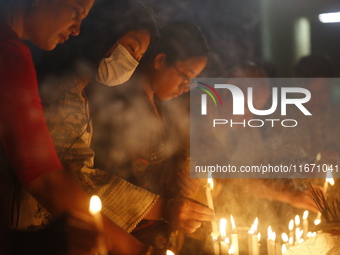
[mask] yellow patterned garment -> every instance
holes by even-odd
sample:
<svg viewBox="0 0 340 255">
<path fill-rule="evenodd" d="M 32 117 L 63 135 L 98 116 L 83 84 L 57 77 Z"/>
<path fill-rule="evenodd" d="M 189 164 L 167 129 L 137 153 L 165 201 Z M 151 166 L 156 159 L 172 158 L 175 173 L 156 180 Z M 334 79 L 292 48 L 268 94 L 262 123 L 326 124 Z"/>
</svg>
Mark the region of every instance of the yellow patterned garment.
<svg viewBox="0 0 340 255">
<path fill-rule="evenodd" d="M 96 168 L 94 168 L 94 151 L 90 148 L 92 133 L 92 127 L 88 107 L 88 103 L 84 89 L 88 82 L 79 80 L 73 77 L 69 77 L 62 79 L 51 79 L 42 84 L 41 95 L 45 113 L 46 120 L 50 130 L 58 154 L 65 169 L 72 174 L 75 179 L 83 188 L 87 193 L 100 195 L 103 203 L 103 213 L 122 228 L 130 232 L 145 216 L 151 209 L 157 200 L 159 196 L 141 188 L 137 187 L 126 181 L 112 174 Z M 42 208 L 35 213 L 35 218 L 46 218 L 46 213 L 42 213 Z"/>
</svg>

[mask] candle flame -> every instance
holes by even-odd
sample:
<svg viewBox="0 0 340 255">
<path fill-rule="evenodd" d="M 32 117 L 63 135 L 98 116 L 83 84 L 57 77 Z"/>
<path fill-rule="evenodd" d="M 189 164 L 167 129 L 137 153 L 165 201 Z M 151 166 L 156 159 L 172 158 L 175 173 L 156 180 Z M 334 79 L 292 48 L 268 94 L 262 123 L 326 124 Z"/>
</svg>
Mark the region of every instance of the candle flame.
<svg viewBox="0 0 340 255">
<path fill-rule="evenodd" d="M 301 230 L 297 228 L 295 232 L 296 238 L 296 240 L 300 240 L 301 237 L 303 233 L 303 230 Z"/>
<path fill-rule="evenodd" d="M 230 240 L 227 236 L 224 241 L 227 245 L 228 244 L 230 243 Z"/>
<path fill-rule="evenodd" d="M 209 186 L 211 190 L 214 188 L 214 184 L 211 172 L 209 172 L 208 175 L 207 185 Z"/>
<path fill-rule="evenodd" d="M 326 176 L 326 182 L 327 182 L 331 185 L 333 186 L 335 182 L 334 181 L 332 174 L 330 170 L 328 170 Z"/>
<path fill-rule="evenodd" d="M 306 220 L 308 218 L 309 212 L 307 209 L 305 212 L 304 210 L 303 216 L 303 220 Z"/>
<path fill-rule="evenodd" d="M 286 252 L 287 250 L 286 244 L 283 244 L 281 250 L 282 254 Z"/>
<path fill-rule="evenodd" d="M 296 215 L 295 218 L 295 225 L 298 226 L 300 225 L 300 219 L 299 215 Z"/>
<path fill-rule="evenodd" d="M 268 228 L 267 235 L 268 239 L 275 241 L 276 237 L 276 233 L 272 231 L 272 229 L 270 225 Z"/>
<path fill-rule="evenodd" d="M 288 227 L 290 231 L 292 231 L 294 227 L 294 220 L 291 220 L 289 223 Z"/>
<path fill-rule="evenodd" d="M 253 223 L 255 234 L 257 232 L 258 224 L 258 218 L 256 217 L 255 221 L 254 219 L 254 225 Z"/>
<path fill-rule="evenodd" d="M 289 239 L 289 244 L 292 245 L 294 241 L 294 239 L 295 238 L 291 237 Z"/>
<path fill-rule="evenodd" d="M 312 237 L 312 232 L 308 232 L 307 235 L 308 238 Z"/>
<path fill-rule="evenodd" d="M 283 242 L 286 242 L 284 243 L 288 242 L 289 238 L 287 234 L 286 233 L 282 233 L 282 238 Z"/>
<path fill-rule="evenodd" d="M 230 216 L 231 220 L 232 229 L 235 233 L 236 231 L 236 227 L 234 219 L 232 215 Z"/>
<path fill-rule="evenodd" d="M 234 248 L 234 247 L 235 246 L 231 245 L 229 250 L 228 251 L 229 255 L 233 255 L 235 251 Z"/>
<path fill-rule="evenodd" d="M 220 219 L 220 231 L 221 237 L 223 240 L 226 236 L 226 232 L 227 220 L 225 218 L 221 218 L 223 219 Z"/>
<path fill-rule="evenodd" d="M 259 243 L 261 239 L 261 233 L 259 233 L 257 234 L 258 240 Z"/>
<path fill-rule="evenodd" d="M 313 232 L 311 236 L 312 237 L 316 236 L 317 234 L 317 232 Z"/>
<path fill-rule="evenodd" d="M 319 152 L 316 157 L 316 161 L 320 161 L 321 159 L 321 153 Z"/>
<path fill-rule="evenodd" d="M 316 219 L 314 222 L 315 225 L 319 225 L 321 222 L 321 220 L 320 219 Z"/>
<path fill-rule="evenodd" d="M 94 215 L 95 214 L 101 211 L 102 206 L 100 198 L 97 196 L 95 195 L 91 197 L 90 202 L 90 207 L 89 209 L 90 213 Z"/>
<path fill-rule="evenodd" d="M 175 255 L 171 250 L 167 250 L 166 253 L 166 255 Z"/>
</svg>

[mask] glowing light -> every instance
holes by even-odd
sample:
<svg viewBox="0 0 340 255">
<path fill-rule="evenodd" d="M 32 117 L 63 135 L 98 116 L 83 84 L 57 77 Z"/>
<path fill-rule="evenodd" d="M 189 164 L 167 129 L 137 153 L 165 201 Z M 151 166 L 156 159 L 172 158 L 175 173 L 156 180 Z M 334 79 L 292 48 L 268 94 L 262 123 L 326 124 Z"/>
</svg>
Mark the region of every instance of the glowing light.
<svg viewBox="0 0 340 255">
<path fill-rule="evenodd" d="M 234 247 L 235 246 L 231 245 L 229 250 L 228 251 L 229 255 L 233 255 L 235 251 L 234 248 Z"/>
<path fill-rule="evenodd" d="M 275 241 L 276 237 L 276 233 L 272 231 L 272 229 L 270 225 L 268 228 L 267 235 L 268 239 Z"/>
<path fill-rule="evenodd" d="M 259 233 L 257 234 L 258 240 L 259 243 L 261 239 L 261 233 Z"/>
<path fill-rule="evenodd" d="M 227 245 L 228 244 L 230 243 L 230 240 L 227 236 L 224 241 Z"/>
<path fill-rule="evenodd" d="M 282 233 L 282 238 L 283 242 L 286 242 L 284 243 L 288 242 L 289 238 L 287 234 L 286 233 Z"/>
<path fill-rule="evenodd" d="M 321 153 L 319 152 L 316 157 L 316 161 L 320 161 L 321 159 Z"/>
<path fill-rule="evenodd" d="M 258 223 L 258 219 L 257 217 L 254 221 L 254 222 L 251 227 L 251 228 L 248 232 L 249 234 L 253 234 L 252 235 L 257 233 Z"/>
<path fill-rule="evenodd" d="M 308 218 L 309 212 L 307 209 L 305 212 L 304 210 L 303 216 L 303 220 L 306 220 Z"/>
<path fill-rule="evenodd" d="M 226 232 L 227 220 L 225 218 L 221 218 L 223 219 L 220 219 L 220 231 L 221 237 L 223 240 L 226 236 Z"/>
<path fill-rule="evenodd" d="M 171 250 L 167 250 L 166 253 L 166 255 L 175 255 Z"/>
<path fill-rule="evenodd" d="M 286 244 L 283 244 L 281 250 L 282 254 L 286 252 L 287 250 Z"/>
<path fill-rule="evenodd" d="M 292 231 L 294 227 L 294 220 L 291 220 L 289 223 L 288 228 L 291 232 Z"/>
<path fill-rule="evenodd" d="M 300 219 L 299 215 L 296 215 L 295 218 L 295 225 L 298 226 L 300 225 Z"/>
<path fill-rule="evenodd" d="M 292 245 L 294 240 L 293 236 L 292 238 L 291 236 L 289 239 L 289 244 Z"/>
<path fill-rule="evenodd" d="M 236 230 L 236 227 L 234 219 L 232 215 L 230 216 L 231 220 L 231 223 L 233 232 L 237 231 Z"/>
<path fill-rule="evenodd" d="M 327 182 L 331 185 L 333 186 L 335 182 L 334 181 L 332 174 L 330 170 L 328 170 L 327 173 L 326 178 L 326 182 Z"/>
<path fill-rule="evenodd" d="M 93 215 L 101 211 L 102 205 L 101 201 L 99 197 L 94 195 L 93 197 L 92 195 L 90 202 L 90 206 L 89 210 L 92 215 Z"/>
<path fill-rule="evenodd" d="M 340 12 L 334 12 L 330 13 L 327 13 L 319 14 L 319 20 L 323 23 L 333 23 L 340 22 Z"/>
<path fill-rule="evenodd" d="M 318 225 L 322 222 L 321 221 L 320 219 L 316 219 L 314 222 L 314 225 Z"/>
</svg>

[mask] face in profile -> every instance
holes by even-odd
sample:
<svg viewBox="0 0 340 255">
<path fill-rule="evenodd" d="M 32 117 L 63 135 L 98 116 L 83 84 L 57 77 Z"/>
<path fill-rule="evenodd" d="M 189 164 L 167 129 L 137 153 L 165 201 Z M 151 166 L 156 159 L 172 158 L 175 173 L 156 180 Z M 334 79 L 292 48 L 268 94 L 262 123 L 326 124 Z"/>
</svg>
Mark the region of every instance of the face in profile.
<svg viewBox="0 0 340 255">
<path fill-rule="evenodd" d="M 185 60 L 176 61 L 173 66 L 166 63 L 166 55 L 162 53 L 157 55 L 154 61 L 153 67 L 154 71 L 150 74 L 151 76 L 150 78 L 151 86 L 156 96 L 160 99 L 164 101 L 170 100 L 181 95 L 183 93 L 189 91 L 190 85 L 190 79 L 198 76 L 202 72 L 205 67 L 207 63 L 207 57 L 195 57 Z"/>
<path fill-rule="evenodd" d="M 65 42 L 71 35 L 75 36 L 79 34 L 81 22 L 87 15 L 93 4 L 94 0 L 39 0 L 36 5 L 31 8 L 25 20 L 25 26 L 23 38 L 29 40 L 37 46 L 45 50 L 52 50 L 59 44 Z"/>
<path fill-rule="evenodd" d="M 133 31 L 130 31 L 120 38 L 118 41 L 131 55 L 135 60 L 140 61 L 146 51 L 147 50 L 150 43 L 150 32 L 146 30 L 137 30 Z M 106 53 L 106 57 L 109 57 L 117 46 L 117 44 L 116 44 Z"/>
</svg>

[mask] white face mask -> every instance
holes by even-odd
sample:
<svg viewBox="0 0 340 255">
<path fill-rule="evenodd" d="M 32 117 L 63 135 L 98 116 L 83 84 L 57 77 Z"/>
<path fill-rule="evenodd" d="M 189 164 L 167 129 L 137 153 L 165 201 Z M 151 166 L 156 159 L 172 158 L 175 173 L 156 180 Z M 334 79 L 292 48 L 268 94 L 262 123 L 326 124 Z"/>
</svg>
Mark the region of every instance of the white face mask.
<svg viewBox="0 0 340 255">
<path fill-rule="evenodd" d="M 121 84 L 127 81 L 132 75 L 139 63 L 137 60 L 135 60 L 125 47 L 118 43 L 117 47 L 116 47 L 111 56 L 102 60 L 99 66 L 97 75 L 96 80 L 101 83 L 109 86 L 113 86 Z"/>
</svg>

